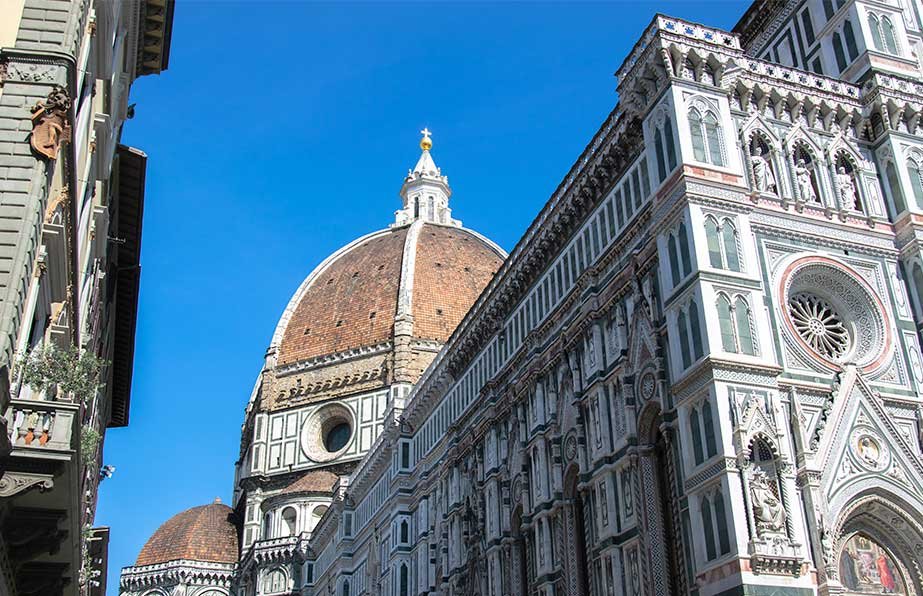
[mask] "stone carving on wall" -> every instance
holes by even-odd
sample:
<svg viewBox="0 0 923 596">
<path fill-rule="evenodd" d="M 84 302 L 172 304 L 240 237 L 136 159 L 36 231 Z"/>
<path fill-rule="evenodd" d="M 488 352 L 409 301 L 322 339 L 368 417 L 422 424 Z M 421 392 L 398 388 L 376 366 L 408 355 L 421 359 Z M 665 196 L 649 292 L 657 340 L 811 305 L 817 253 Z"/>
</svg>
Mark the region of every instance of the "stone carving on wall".
<svg viewBox="0 0 923 596">
<path fill-rule="evenodd" d="M 52 160 L 56 159 L 60 147 L 63 142 L 69 141 L 71 132 L 67 117 L 67 113 L 71 105 L 71 101 L 63 87 L 55 86 L 45 100 L 39 101 L 32 109 L 32 118 L 33 128 L 30 140 L 31 145 L 36 152 L 48 159 Z"/>
<path fill-rule="evenodd" d="M 758 533 L 762 537 L 766 534 L 778 534 L 784 532 L 786 515 L 784 508 L 772 487 L 769 478 L 763 470 L 757 469 L 752 472 L 750 480 L 750 488 L 753 514 Z"/>
<path fill-rule="evenodd" d="M 795 175 L 800 199 L 804 201 L 813 203 L 818 201 L 818 197 L 815 191 L 813 180 L 813 172 L 806 164 L 804 159 L 800 158 L 795 167 Z"/>
<path fill-rule="evenodd" d="M 754 178 L 754 187 L 758 192 L 777 193 L 776 179 L 769 161 L 763 153 L 763 149 L 760 144 L 756 144 L 751 155 L 751 162 Z"/>
</svg>

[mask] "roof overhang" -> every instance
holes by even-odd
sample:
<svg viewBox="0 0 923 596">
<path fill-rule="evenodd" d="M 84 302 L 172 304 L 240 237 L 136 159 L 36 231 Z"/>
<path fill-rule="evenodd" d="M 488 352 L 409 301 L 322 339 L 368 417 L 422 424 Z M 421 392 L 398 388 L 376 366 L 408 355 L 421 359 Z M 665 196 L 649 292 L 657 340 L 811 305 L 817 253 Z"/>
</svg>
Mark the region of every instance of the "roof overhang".
<svg viewBox="0 0 923 596">
<path fill-rule="evenodd" d="M 118 159 L 118 188 L 114 203 L 111 207 L 112 227 L 117 243 L 109 246 L 115 256 L 113 260 L 115 279 L 110 282 L 115 284 L 114 306 L 115 310 L 115 319 L 112 358 L 111 394 L 112 398 L 109 427 L 119 427 L 128 425 L 140 280 L 140 255 L 147 155 L 140 151 L 120 144 L 117 149 Z"/>
<path fill-rule="evenodd" d="M 138 39 L 136 72 L 138 76 L 153 74 L 158 74 L 168 68 L 173 22 L 175 0 L 142 0 Z"/>
</svg>

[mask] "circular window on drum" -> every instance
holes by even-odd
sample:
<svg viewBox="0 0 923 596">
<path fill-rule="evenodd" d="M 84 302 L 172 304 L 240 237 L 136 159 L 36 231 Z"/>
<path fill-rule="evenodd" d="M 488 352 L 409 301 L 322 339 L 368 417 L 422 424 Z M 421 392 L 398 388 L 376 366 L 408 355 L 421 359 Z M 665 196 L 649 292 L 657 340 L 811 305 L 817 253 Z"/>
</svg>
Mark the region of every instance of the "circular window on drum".
<svg viewBox="0 0 923 596">
<path fill-rule="evenodd" d="M 825 257 L 801 257 L 790 264 L 782 274 L 780 289 L 786 325 L 804 354 L 829 365 L 852 363 L 867 371 L 880 366 L 890 346 L 891 340 L 884 307 L 867 282 L 845 265 Z"/>
<path fill-rule="evenodd" d="M 330 461 L 343 454 L 348 448 L 354 436 L 354 421 L 352 413 L 347 407 L 341 404 L 330 404 L 320 408 L 308 418 L 302 428 L 301 435 L 301 441 L 303 450 L 308 457 L 317 462 L 325 462 Z"/>
</svg>

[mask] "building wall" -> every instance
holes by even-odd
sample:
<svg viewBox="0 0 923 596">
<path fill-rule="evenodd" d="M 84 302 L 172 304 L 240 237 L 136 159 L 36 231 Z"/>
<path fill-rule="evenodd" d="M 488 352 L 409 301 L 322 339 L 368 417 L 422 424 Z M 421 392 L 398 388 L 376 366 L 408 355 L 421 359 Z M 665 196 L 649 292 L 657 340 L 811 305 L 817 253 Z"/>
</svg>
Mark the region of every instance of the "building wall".
<svg viewBox="0 0 923 596">
<path fill-rule="evenodd" d="M 380 444 L 358 465 L 311 536 L 300 573 L 289 563 L 289 578 L 300 577 L 302 594 L 803 594 L 859 592 L 850 557 L 882 555 L 897 592 L 923 594 L 923 527 L 919 326 L 923 288 L 916 237 L 923 197 L 915 186 L 921 93 L 918 71 L 865 70 L 861 86 L 757 60 L 737 35 L 658 16 L 618 72 L 620 102 L 454 336 L 414 389 L 406 406 L 391 404 Z M 823 314 L 810 328 L 832 340 L 812 348 L 790 314 L 804 308 Z M 782 17 L 765 19 L 780 31 L 793 27 L 802 3 L 788 3 Z M 242 594 L 272 594 L 271 586 L 250 583 Z M 865 4 L 849 2 L 841 14 L 860 14 Z M 839 344 L 833 311 L 849 337 Z M 918 17 L 905 12 L 904 27 Z"/>
<path fill-rule="evenodd" d="M 127 425 L 137 291 L 137 266 L 146 157 L 142 152 L 119 144 L 122 126 L 128 118 L 129 87 L 137 76 L 166 69 L 172 19 L 172 5 L 160 1 L 103 2 L 55 0 L 17 0 L 0 6 L 0 245 L 0 412 L 3 418 L 5 448 L 0 448 L 0 549 L 0 593 L 23 593 L 26 585 L 39 593 L 100 594 L 105 591 L 105 569 L 93 569 L 87 538 L 103 540 L 92 527 L 101 468 L 102 440 L 106 427 Z M 54 386 L 38 388 L 23 382 L 21 362 L 49 346 L 91 354 L 103 362 L 96 388 L 78 395 Z M 32 542 L 19 543 L 26 527 Z M 105 561 L 105 552 L 92 558 Z"/>
</svg>

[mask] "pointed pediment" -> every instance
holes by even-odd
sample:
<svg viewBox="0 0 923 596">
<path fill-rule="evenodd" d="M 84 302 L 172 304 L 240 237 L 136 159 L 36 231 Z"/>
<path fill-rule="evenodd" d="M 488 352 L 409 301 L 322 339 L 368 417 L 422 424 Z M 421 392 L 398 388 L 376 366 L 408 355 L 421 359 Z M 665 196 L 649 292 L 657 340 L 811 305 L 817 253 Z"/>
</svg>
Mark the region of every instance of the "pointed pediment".
<svg viewBox="0 0 923 596">
<path fill-rule="evenodd" d="M 828 430 L 818 446 L 817 462 L 823 471 L 822 484 L 826 498 L 832 510 L 836 510 L 858 494 L 869 489 L 884 489 L 910 495 L 923 493 L 923 463 L 884 408 L 880 399 L 861 376 L 856 375 L 851 379 L 844 379 L 835 398 L 835 405 L 828 421 Z"/>
</svg>

